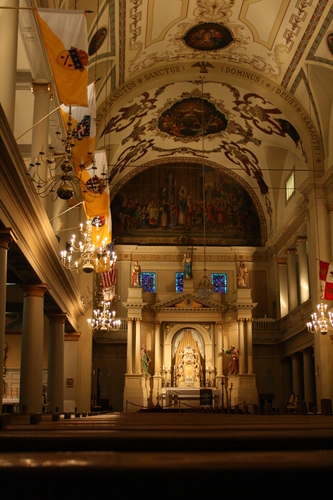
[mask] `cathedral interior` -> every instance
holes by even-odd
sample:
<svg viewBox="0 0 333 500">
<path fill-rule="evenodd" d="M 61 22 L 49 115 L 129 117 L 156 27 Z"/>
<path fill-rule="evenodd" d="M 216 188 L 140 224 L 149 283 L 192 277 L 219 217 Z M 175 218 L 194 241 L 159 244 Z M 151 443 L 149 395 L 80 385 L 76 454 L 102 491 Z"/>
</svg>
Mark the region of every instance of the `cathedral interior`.
<svg viewBox="0 0 333 500">
<path fill-rule="evenodd" d="M 208 393 L 212 410 L 258 414 L 301 409 L 313 414 L 326 412 L 333 397 L 333 336 L 331 271 L 333 256 L 333 8 L 330 0 L 21 0 L 0 0 L 0 61 L 3 68 L 0 84 L 0 340 L 4 345 L 2 414 L 102 412 L 132 414 L 151 409 L 199 410 Z M 45 40 L 46 13 L 62 11 L 63 43 L 68 75 L 73 73 L 67 58 L 74 53 L 87 74 L 87 104 L 83 122 L 78 120 L 79 105 L 63 97 L 62 91 L 79 95 L 79 85 L 65 80 L 61 89 Z M 113 254 L 111 283 L 105 285 L 101 252 L 88 265 L 81 248 L 80 265 L 65 259 L 81 237 L 98 239 L 94 231 L 106 231 Z M 70 42 L 78 14 L 85 24 L 87 52 L 78 51 Z M 107 326 L 99 324 L 97 314 L 114 315 Z M 80 156 L 88 122 L 89 147 Z M 93 211 L 103 203 L 108 211 Z"/>
</svg>

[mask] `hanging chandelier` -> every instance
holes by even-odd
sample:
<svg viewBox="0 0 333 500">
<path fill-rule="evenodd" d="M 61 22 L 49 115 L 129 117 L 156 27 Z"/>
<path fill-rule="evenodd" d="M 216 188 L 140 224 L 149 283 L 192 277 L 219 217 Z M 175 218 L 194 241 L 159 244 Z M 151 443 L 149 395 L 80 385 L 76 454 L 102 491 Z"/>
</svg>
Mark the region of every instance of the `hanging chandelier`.
<svg viewBox="0 0 333 500">
<path fill-rule="evenodd" d="M 115 265 L 117 257 L 114 251 L 110 252 L 109 247 L 105 238 L 99 245 L 99 235 L 98 233 L 100 225 L 93 226 L 91 220 L 87 220 L 86 225 L 86 231 L 83 230 L 83 223 L 80 224 L 80 232 L 83 236 L 83 240 L 76 243 L 76 239 L 75 235 L 72 236 L 70 248 L 61 252 L 61 262 L 64 267 L 72 271 L 90 273 L 94 271 L 98 273 L 101 272 L 111 270 Z M 93 230 L 96 231 L 94 235 L 97 243 L 97 246 L 92 242 Z M 76 260 L 72 259 L 74 254 L 79 254 Z"/>
<path fill-rule="evenodd" d="M 80 179 L 74 171 L 74 166 L 72 158 L 72 150 L 75 145 L 72 130 L 72 123 L 71 108 L 69 108 L 69 115 L 67 123 L 66 137 L 60 138 L 60 132 L 56 133 L 58 138 L 64 147 L 64 152 L 59 155 L 55 155 L 55 147 L 51 144 L 46 158 L 44 151 L 40 151 L 38 158 L 32 159 L 26 172 L 30 179 L 30 185 L 41 198 L 51 195 L 53 202 L 58 198 L 65 200 L 69 200 L 76 195 L 79 199 L 80 193 L 79 185 Z M 61 173 L 58 173 L 60 167 Z"/>
<path fill-rule="evenodd" d="M 87 319 L 88 323 L 93 330 L 108 331 L 106 330 L 117 331 L 120 329 L 121 324 L 121 320 L 116 318 L 116 311 L 110 311 L 110 302 L 103 301 L 103 309 L 96 309 L 93 311 L 93 315 L 92 319 Z"/>
<path fill-rule="evenodd" d="M 51 144 L 46 155 L 44 151 L 40 151 L 38 158 L 32 159 L 28 167 L 27 174 L 30 180 L 29 185 L 39 197 L 44 198 L 48 196 L 54 201 L 58 198 L 68 201 L 74 197 L 78 199 L 86 199 L 87 188 L 81 174 L 84 170 L 92 172 L 92 177 L 88 184 L 89 198 L 98 196 L 107 186 L 107 172 L 102 172 L 98 178 L 96 174 L 97 170 L 95 156 L 89 148 L 85 162 L 82 156 L 77 169 L 75 169 L 73 158 L 73 149 L 76 145 L 72 125 L 73 127 L 71 107 L 69 107 L 66 133 L 66 136 L 60 138 L 60 132 L 55 132 L 64 149 L 64 153 L 55 154 L 55 147 Z"/>
<path fill-rule="evenodd" d="M 307 327 L 309 332 L 314 333 L 325 335 L 329 332 L 333 332 L 333 315 L 329 310 L 327 313 L 327 304 L 324 304 L 323 299 L 323 293 L 321 293 L 320 302 L 317 306 L 317 312 L 311 313 L 311 321 L 307 322 Z"/>
<path fill-rule="evenodd" d="M 204 116 L 203 93 L 203 83 L 204 77 L 201 76 L 201 87 L 202 121 L 201 125 L 202 145 L 202 159 L 203 181 L 203 223 L 204 245 L 204 273 L 199 283 L 197 291 L 198 294 L 201 299 L 208 299 L 212 296 L 214 289 L 212 284 L 209 279 L 207 275 L 206 264 L 206 250 L 205 245 L 206 243 L 205 238 L 206 234 L 205 230 L 206 226 L 206 217 L 205 182 L 205 160 L 204 129 Z"/>
</svg>

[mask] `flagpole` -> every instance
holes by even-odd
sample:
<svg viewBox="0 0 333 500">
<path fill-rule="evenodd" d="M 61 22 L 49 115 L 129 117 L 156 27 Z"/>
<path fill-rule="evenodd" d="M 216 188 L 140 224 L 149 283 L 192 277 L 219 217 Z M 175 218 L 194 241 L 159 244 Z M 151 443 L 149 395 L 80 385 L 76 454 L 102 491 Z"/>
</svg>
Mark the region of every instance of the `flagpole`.
<svg viewBox="0 0 333 500">
<path fill-rule="evenodd" d="M 31 127 L 18 137 L 15 140 L 17 141 L 22 137 L 36 126 L 45 119 L 47 118 L 61 107 L 59 106 L 52 111 L 43 117 L 39 120 Z"/>
<path fill-rule="evenodd" d="M 81 201 L 75 205 L 71 207 L 59 214 L 55 217 L 49 220 L 49 222 L 51 222 L 55 220 L 57 218 L 61 216 L 71 210 L 77 207 L 82 204 L 82 201 Z M 75 229 L 73 228 L 68 228 L 71 229 Z M 67 230 L 66 228 L 65 230 Z"/>
</svg>

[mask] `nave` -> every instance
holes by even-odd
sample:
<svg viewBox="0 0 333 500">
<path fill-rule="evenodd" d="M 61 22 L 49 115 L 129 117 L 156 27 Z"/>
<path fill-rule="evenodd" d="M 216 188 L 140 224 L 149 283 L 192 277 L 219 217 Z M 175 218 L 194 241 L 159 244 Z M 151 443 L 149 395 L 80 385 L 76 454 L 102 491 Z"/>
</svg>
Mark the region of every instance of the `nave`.
<svg viewBox="0 0 333 500">
<path fill-rule="evenodd" d="M 189 412 L 142 411 L 137 413 L 41 414 L 37 415 L 9 414 L 1 416 L 0 445 L 0 478 L 3 497 L 22 498 L 96 498 L 107 493 L 113 497 L 127 498 L 157 496 L 161 498 L 199 498 L 215 495 L 234 495 L 238 498 L 309 498 L 317 493 L 327 491 L 333 473 L 333 415 L 327 415 L 266 415 Z"/>
</svg>

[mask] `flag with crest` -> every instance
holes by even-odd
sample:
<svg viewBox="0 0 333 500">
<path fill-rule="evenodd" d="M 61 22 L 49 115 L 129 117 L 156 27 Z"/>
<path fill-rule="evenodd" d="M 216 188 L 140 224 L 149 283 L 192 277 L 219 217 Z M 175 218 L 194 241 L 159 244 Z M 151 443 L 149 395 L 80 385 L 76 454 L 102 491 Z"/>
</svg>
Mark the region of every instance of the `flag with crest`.
<svg viewBox="0 0 333 500">
<path fill-rule="evenodd" d="M 75 145 L 72 150 L 72 157 L 75 169 L 79 177 L 81 176 L 81 169 L 80 164 L 84 164 L 86 168 L 91 165 L 94 152 L 95 152 L 96 126 L 96 88 L 95 81 L 88 86 L 88 107 L 78 106 L 71 107 L 72 133 Z M 69 107 L 64 104 L 60 106 L 61 113 L 65 128 L 67 127 L 67 122 L 69 118 Z"/>
<path fill-rule="evenodd" d="M 323 299 L 329 300 L 333 300 L 333 263 L 329 263 L 321 261 L 320 262 L 319 275 L 320 279 L 323 283 Z"/>
<path fill-rule="evenodd" d="M 84 11 L 74 10 L 61 10 L 45 8 L 37 8 L 35 12 L 52 70 L 59 98 L 62 103 L 69 105 L 88 106 L 88 98 L 87 94 L 88 80 L 88 43 L 86 15 Z"/>
</svg>

